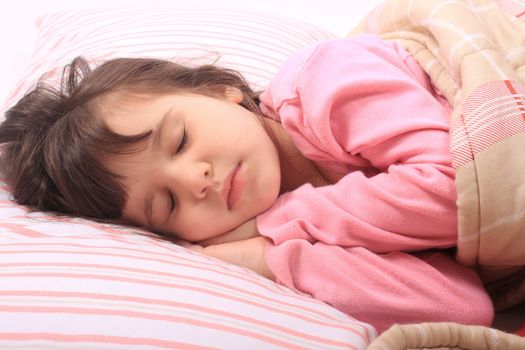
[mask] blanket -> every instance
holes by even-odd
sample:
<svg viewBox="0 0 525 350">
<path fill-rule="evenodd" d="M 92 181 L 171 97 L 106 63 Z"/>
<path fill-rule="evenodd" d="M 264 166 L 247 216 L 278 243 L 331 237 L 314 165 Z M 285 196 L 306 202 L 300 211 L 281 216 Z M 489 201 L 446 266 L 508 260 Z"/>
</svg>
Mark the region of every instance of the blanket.
<svg viewBox="0 0 525 350">
<path fill-rule="evenodd" d="M 448 100 L 454 110 L 451 116 L 451 149 L 456 176 L 458 215 L 457 261 L 477 270 L 492 297 L 496 311 L 508 308 L 525 300 L 525 24 L 519 17 L 525 17 L 525 3 L 513 0 L 387 0 L 368 15 L 350 34 L 363 33 L 378 33 L 383 39 L 396 41 L 411 53 L 429 76 L 436 90 Z M 397 325 L 385 332 L 371 345 L 371 349 L 439 348 L 448 349 L 525 349 L 525 339 L 489 328 L 452 324 Z"/>
</svg>

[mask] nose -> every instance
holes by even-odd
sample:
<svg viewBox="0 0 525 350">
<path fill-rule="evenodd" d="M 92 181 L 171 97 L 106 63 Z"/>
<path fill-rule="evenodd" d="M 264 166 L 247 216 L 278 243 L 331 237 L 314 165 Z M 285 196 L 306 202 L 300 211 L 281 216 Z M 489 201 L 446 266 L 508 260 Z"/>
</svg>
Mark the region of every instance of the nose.
<svg viewBox="0 0 525 350">
<path fill-rule="evenodd" d="M 214 183 L 212 179 L 213 176 L 211 164 L 207 162 L 188 162 L 184 164 L 179 163 L 171 172 L 172 175 L 170 180 L 171 188 L 175 184 L 179 185 L 173 190 L 181 195 L 183 193 L 187 193 L 197 199 L 204 199 L 208 194 L 210 187 L 212 187 Z"/>
</svg>

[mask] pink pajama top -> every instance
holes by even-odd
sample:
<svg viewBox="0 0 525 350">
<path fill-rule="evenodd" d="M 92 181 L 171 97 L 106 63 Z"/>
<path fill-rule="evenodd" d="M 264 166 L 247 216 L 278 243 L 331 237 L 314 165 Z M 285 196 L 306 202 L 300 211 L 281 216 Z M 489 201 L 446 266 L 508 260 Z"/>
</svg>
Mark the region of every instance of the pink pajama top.
<svg viewBox="0 0 525 350">
<path fill-rule="evenodd" d="M 492 304 L 476 274 L 442 252 L 427 249 L 454 247 L 457 236 L 457 214 L 454 176 L 449 149 L 449 106 L 434 91 L 428 78 L 410 54 L 394 44 L 387 43 L 372 35 L 363 35 L 348 39 L 324 42 L 298 53 L 286 63 L 261 97 L 261 107 L 265 115 L 280 121 L 301 152 L 319 166 L 346 175 L 334 185 L 315 188 L 308 184 L 281 196 L 272 208 L 257 218 L 258 231 L 269 240 L 264 255 L 278 282 L 326 302 L 353 317 L 373 324 L 380 332 L 393 324 L 438 321 L 452 321 L 468 324 L 490 325 L 493 315 Z"/>
</svg>

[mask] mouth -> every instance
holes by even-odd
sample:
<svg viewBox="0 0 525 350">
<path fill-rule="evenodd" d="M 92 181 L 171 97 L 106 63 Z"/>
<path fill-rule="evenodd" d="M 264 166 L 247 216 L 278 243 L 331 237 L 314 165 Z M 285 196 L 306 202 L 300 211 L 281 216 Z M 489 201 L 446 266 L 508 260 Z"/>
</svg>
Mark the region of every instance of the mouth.
<svg viewBox="0 0 525 350">
<path fill-rule="evenodd" d="M 227 178 L 225 182 L 225 185 L 222 191 L 223 199 L 224 197 L 229 211 L 241 197 L 244 183 L 243 184 L 243 179 L 241 175 L 241 164 L 239 163 L 233 170 Z"/>
</svg>

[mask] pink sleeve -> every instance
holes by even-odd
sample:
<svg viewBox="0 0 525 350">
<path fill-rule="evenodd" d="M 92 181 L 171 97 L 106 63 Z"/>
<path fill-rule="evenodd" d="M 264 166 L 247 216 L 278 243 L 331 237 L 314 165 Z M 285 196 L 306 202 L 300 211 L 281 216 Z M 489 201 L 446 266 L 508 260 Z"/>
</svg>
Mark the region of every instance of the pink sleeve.
<svg viewBox="0 0 525 350">
<path fill-rule="evenodd" d="M 407 253 L 399 252 L 384 254 L 377 254 L 360 247 L 346 248 L 326 244 L 321 242 L 311 243 L 304 240 L 290 240 L 268 251 L 268 257 L 272 262 L 274 257 L 280 260 L 284 251 L 288 263 L 270 266 L 280 283 L 310 295 L 331 305 L 352 317 L 370 324 L 380 333 L 396 323 L 445 322 L 457 322 L 463 324 L 491 325 L 493 316 L 492 303 L 479 278 L 474 272 L 444 254 L 436 252 L 428 252 L 411 255 Z"/>
<path fill-rule="evenodd" d="M 278 282 L 313 295 L 362 320 L 368 320 L 380 328 L 391 322 L 409 322 L 451 320 L 470 323 L 489 324 L 493 309 L 477 275 L 439 253 L 433 258 L 436 264 L 402 252 L 454 246 L 457 236 L 454 176 L 449 149 L 449 110 L 434 93 L 427 78 L 410 55 L 395 45 L 385 43 L 374 36 L 362 36 L 351 40 L 341 40 L 324 43 L 303 52 L 291 59 L 261 97 L 263 111 L 268 115 L 280 120 L 302 152 L 317 163 L 333 170 L 348 173 L 337 184 L 318 188 L 305 185 L 280 197 L 275 206 L 257 218 L 258 231 L 271 240 L 266 249 L 266 259 Z M 469 315 L 471 308 L 477 308 L 477 313 Z"/>
<path fill-rule="evenodd" d="M 272 239 L 275 245 L 296 238 L 348 247 L 361 246 L 375 252 L 384 252 L 454 246 L 456 241 L 456 214 L 454 177 L 449 150 L 448 111 L 429 90 L 428 80 L 408 54 L 397 47 L 370 36 L 363 36 L 358 39 L 327 42 L 296 56 L 284 68 L 261 98 L 263 110 L 277 115 L 300 149 L 307 157 L 333 170 L 349 172 L 337 184 L 319 188 L 305 185 L 280 197 L 274 207 L 257 218 L 258 228 L 262 234 Z"/>
</svg>

